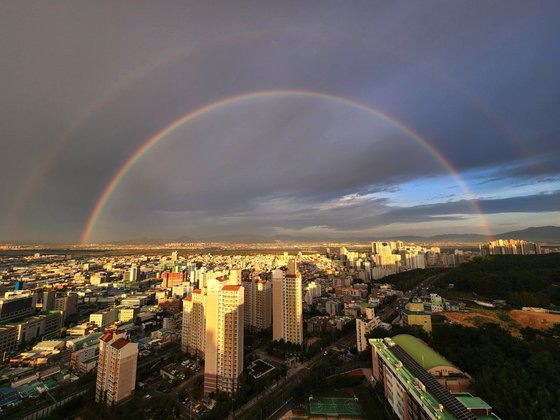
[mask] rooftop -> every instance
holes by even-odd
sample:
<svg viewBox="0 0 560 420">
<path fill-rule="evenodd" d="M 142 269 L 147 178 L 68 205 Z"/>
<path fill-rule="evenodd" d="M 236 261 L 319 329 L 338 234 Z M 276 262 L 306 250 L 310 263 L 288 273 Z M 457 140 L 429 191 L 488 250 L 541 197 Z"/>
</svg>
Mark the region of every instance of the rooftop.
<svg viewBox="0 0 560 420">
<path fill-rule="evenodd" d="M 411 356 L 417 363 L 425 369 L 428 370 L 438 366 L 442 366 L 455 367 L 452 363 L 448 361 L 428 346 L 428 345 L 418 338 L 407 334 L 401 334 L 392 338 L 392 340 Z"/>
<path fill-rule="evenodd" d="M 121 349 L 128 344 L 129 344 L 129 341 L 124 338 L 120 338 L 111 344 L 112 348 L 113 347 L 120 350 Z"/>
<path fill-rule="evenodd" d="M 479 397 L 473 396 L 468 393 L 455 393 L 454 395 L 463 405 L 469 409 L 480 409 L 491 410 L 491 406 Z"/>
</svg>

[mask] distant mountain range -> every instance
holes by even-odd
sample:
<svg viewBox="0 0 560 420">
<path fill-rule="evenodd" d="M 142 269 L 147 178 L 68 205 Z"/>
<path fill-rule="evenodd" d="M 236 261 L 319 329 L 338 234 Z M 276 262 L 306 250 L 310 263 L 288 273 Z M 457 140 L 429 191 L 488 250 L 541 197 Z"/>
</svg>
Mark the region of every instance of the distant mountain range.
<svg viewBox="0 0 560 420">
<path fill-rule="evenodd" d="M 116 245 L 161 245 L 167 243 L 215 242 L 230 243 L 258 243 L 291 242 L 295 243 L 310 242 L 370 242 L 374 240 L 399 240 L 407 242 L 428 243 L 440 243 L 444 242 L 455 243 L 482 243 L 487 241 L 487 236 L 479 234 L 443 234 L 426 237 L 412 235 L 389 237 L 340 237 L 309 237 L 290 235 L 263 236 L 259 235 L 244 235 L 238 234 L 199 238 L 186 236 L 168 240 L 151 238 L 137 238 L 125 241 L 111 242 Z M 494 235 L 496 239 L 518 239 L 543 243 L 560 243 L 560 226 L 543 226 L 541 227 L 532 227 L 522 230 L 506 232 Z"/>
</svg>

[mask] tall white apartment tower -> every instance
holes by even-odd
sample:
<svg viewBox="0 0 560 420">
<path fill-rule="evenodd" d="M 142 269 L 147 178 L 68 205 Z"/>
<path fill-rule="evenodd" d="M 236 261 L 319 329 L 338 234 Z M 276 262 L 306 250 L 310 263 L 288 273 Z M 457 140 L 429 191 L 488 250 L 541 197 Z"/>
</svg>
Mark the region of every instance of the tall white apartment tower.
<svg viewBox="0 0 560 420">
<path fill-rule="evenodd" d="M 133 282 L 137 281 L 138 279 L 138 268 L 136 264 L 132 264 L 131 268 L 130 269 L 130 281 Z"/>
<path fill-rule="evenodd" d="M 273 285 L 273 340 L 282 340 L 296 344 L 303 344 L 303 338 L 302 296 L 302 282 L 301 275 L 297 269 L 296 260 L 292 258 L 288 262 L 288 267 L 287 272 L 279 269 L 272 271 L 273 277 L 272 281 Z"/>
<path fill-rule="evenodd" d="M 113 332 L 109 332 L 103 335 L 100 340 L 97 378 L 96 381 L 96 402 L 100 402 L 109 405 L 114 405 L 133 395 L 135 386 L 138 351 L 138 345 L 127 340 L 126 336 L 126 332 L 117 330 Z"/>
<path fill-rule="evenodd" d="M 205 290 L 197 289 L 192 292 L 191 296 L 187 297 L 183 299 L 182 330 L 182 351 L 198 357 L 204 357 L 206 333 L 205 307 L 207 294 Z"/>
<path fill-rule="evenodd" d="M 207 395 L 213 392 L 220 391 L 232 395 L 237 391 L 239 378 L 243 369 L 243 342 L 244 320 L 244 290 L 243 286 L 228 284 L 230 280 L 228 276 L 223 276 L 215 279 L 210 279 L 207 286 L 207 296 L 205 308 L 206 322 L 206 327 L 204 381 L 204 394 Z"/>
</svg>

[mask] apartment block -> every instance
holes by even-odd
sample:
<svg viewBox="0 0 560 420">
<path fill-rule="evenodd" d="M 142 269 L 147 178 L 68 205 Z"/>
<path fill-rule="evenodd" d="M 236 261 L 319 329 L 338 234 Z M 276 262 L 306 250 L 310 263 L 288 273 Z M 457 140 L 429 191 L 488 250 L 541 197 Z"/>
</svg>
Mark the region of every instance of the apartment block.
<svg viewBox="0 0 560 420">
<path fill-rule="evenodd" d="M 205 307 L 207 294 L 205 290 L 197 289 L 193 291 L 192 295 L 183 299 L 182 330 L 182 350 L 192 355 L 200 357 L 204 357 L 205 348 L 206 330 Z"/>
<path fill-rule="evenodd" d="M 248 281 L 244 281 L 243 284 L 245 296 L 244 297 L 244 322 L 246 327 L 253 330 L 258 331 L 270 328 L 272 325 L 272 283 L 258 278 Z"/>
<path fill-rule="evenodd" d="M 204 391 L 206 395 L 219 391 L 232 395 L 238 390 L 238 381 L 243 369 L 243 340 L 244 318 L 244 290 L 242 286 L 228 284 L 229 279 L 226 275 L 209 281 L 207 287 L 207 298 L 205 311 L 206 317 L 206 333 L 204 379 Z"/>
<path fill-rule="evenodd" d="M 96 402 L 104 403 L 108 405 L 113 405 L 117 404 L 133 395 L 135 387 L 136 374 L 138 351 L 138 345 L 127 340 L 125 332 L 117 330 L 116 331 L 107 333 L 102 336 L 99 343 L 99 351 L 98 368 L 96 384 Z"/>
<path fill-rule="evenodd" d="M 302 291 L 302 281 L 301 274 L 298 272 L 295 259 L 288 260 L 288 267 L 287 271 L 278 269 L 272 271 L 273 295 L 273 340 L 282 340 L 296 344 L 303 344 Z"/>
</svg>

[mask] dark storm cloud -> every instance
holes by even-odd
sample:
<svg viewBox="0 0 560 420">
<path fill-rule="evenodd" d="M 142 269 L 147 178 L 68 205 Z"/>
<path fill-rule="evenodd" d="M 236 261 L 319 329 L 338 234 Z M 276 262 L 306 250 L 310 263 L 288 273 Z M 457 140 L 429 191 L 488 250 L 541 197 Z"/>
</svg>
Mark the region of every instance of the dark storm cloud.
<svg viewBox="0 0 560 420">
<path fill-rule="evenodd" d="M 374 228 L 397 223 L 410 223 L 419 222 L 459 220 L 463 219 L 465 215 L 478 215 L 478 210 L 467 200 L 454 201 L 407 207 L 393 207 L 384 199 L 368 199 L 333 208 L 309 207 L 303 208 L 293 212 L 286 211 L 281 214 L 275 214 L 267 210 L 261 214 L 257 212 L 250 215 L 252 225 L 266 226 L 276 222 L 278 227 L 303 229 L 311 227 L 319 226 L 335 230 L 356 230 Z M 555 191 L 551 193 L 501 199 L 493 199 L 479 200 L 478 204 L 486 215 L 502 213 L 521 212 L 537 213 L 556 211 L 560 208 L 560 191 Z M 237 214 L 241 220 L 248 215 Z"/>
<path fill-rule="evenodd" d="M 308 89 L 349 97 L 378 108 L 409 125 L 425 137 L 460 171 L 495 170 L 499 182 L 516 184 L 556 179 L 560 173 L 558 120 L 560 100 L 557 12 L 558 2 L 544 2 L 539 4 L 471 2 L 422 4 L 312 2 L 202 2 L 166 1 L 164 6 L 151 2 L 17 2 L 0 5 L 1 94 L 0 99 L 0 216 L 14 225 L 0 225 L 0 239 L 49 239 L 75 242 L 98 196 L 121 165 L 146 139 L 183 114 L 222 98 L 262 89 Z M 397 190 L 402 183 L 419 178 L 424 184 L 444 172 L 441 166 L 397 130 L 374 126 L 343 107 L 317 111 L 292 100 L 284 111 L 275 108 L 256 125 L 248 114 L 243 124 L 222 114 L 208 123 L 233 136 L 209 138 L 208 129 L 191 134 L 208 141 L 193 142 L 181 160 L 177 150 L 138 165 L 133 176 L 114 200 L 113 220 L 149 221 L 175 229 L 183 222 L 170 215 L 190 211 L 202 230 L 211 228 L 214 217 L 255 212 L 263 227 L 336 226 L 323 212 L 351 218 L 347 223 L 357 229 L 370 223 L 368 212 L 375 212 L 379 221 L 427 219 L 433 216 L 458 217 L 444 208 L 456 206 L 459 214 L 470 214 L 467 206 L 443 203 L 439 206 L 398 208 L 385 198 L 339 210 L 306 214 L 304 208 L 321 209 L 345 195 Z M 13 203 L 28 186 L 27 179 L 45 155 L 76 121 L 82 122 L 13 218 Z M 288 221 L 272 210 L 253 210 L 268 199 L 282 199 L 303 204 Z M 487 205 L 489 211 L 534 211 L 522 196 Z M 252 230 L 234 217 L 223 221 L 222 229 Z M 239 142 L 240 133 L 249 134 L 253 126 L 258 143 Z M 117 233 L 130 236 L 141 226 L 128 223 Z M 177 165 L 175 180 L 163 167 Z M 326 122 L 331 122 L 328 133 L 315 130 Z M 321 148 L 324 137 L 332 141 Z"/>
<path fill-rule="evenodd" d="M 156 220 L 160 217 L 172 224 L 174 220 L 178 223 L 169 231 L 159 229 L 158 232 L 168 238 L 177 237 L 177 231 L 185 232 L 196 237 L 204 237 L 249 231 L 261 234 L 274 234 L 277 229 L 306 230 L 318 228 L 334 232 L 338 231 L 359 233 L 364 230 L 389 226 L 393 224 L 404 224 L 428 222 L 461 221 L 468 216 L 478 216 L 478 210 L 467 200 L 437 203 L 407 207 L 396 207 L 391 205 L 387 199 L 359 196 L 332 202 L 326 206 L 324 202 L 314 203 L 300 199 L 292 200 L 285 198 L 266 203 L 252 202 L 246 211 L 219 211 L 209 212 L 170 213 L 151 215 L 149 220 Z M 502 199 L 487 199 L 477 202 L 486 215 L 506 213 L 539 213 L 557 211 L 560 205 L 560 190 L 549 193 Z M 187 222 L 191 216 L 197 222 Z M 137 219 L 136 223 L 141 224 L 143 219 Z M 205 226 L 202 231 L 198 225 Z"/>
</svg>

